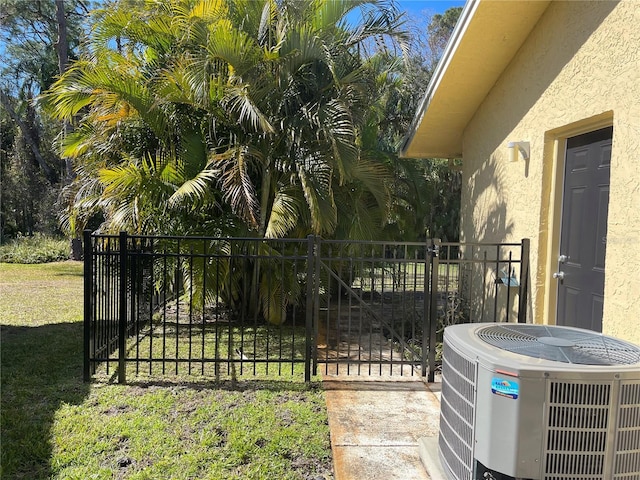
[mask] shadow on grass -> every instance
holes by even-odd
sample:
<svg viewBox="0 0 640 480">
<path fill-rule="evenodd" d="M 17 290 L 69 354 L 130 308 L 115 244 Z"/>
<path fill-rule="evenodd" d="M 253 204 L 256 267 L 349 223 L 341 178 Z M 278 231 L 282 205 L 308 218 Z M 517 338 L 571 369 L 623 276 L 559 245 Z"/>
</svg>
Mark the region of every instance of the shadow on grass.
<svg viewBox="0 0 640 480">
<path fill-rule="evenodd" d="M 50 462 L 52 456 L 51 431 L 57 411 L 62 404 L 80 405 L 89 393 L 89 385 L 82 382 L 82 322 L 53 324 L 36 327 L 19 327 L 0 325 L 0 335 L 2 340 L 1 357 L 1 374 L 0 427 L 2 434 L 2 467 L 1 478 L 6 479 L 43 479 L 52 477 Z"/>
<path fill-rule="evenodd" d="M 82 270 L 78 271 L 77 267 L 72 264 L 63 268 L 58 268 L 58 271 L 51 276 L 54 277 L 69 277 L 67 276 L 76 277 L 83 277 L 84 273 Z"/>
<path fill-rule="evenodd" d="M 127 385 L 141 388 L 160 387 L 179 387 L 198 391 L 205 390 L 249 391 L 293 392 L 316 391 L 322 390 L 322 383 L 319 381 L 313 381 L 308 384 L 302 381 L 272 380 L 268 379 L 234 380 L 185 380 L 187 381 L 165 379 L 161 380 L 145 380 L 136 379 L 127 382 Z"/>
</svg>

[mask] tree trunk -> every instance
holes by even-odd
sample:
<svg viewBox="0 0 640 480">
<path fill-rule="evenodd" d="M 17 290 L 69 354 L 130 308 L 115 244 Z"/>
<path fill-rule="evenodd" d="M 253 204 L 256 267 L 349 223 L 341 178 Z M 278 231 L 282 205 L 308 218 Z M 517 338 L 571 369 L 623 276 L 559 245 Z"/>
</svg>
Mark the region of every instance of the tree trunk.
<svg viewBox="0 0 640 480">
<path fill-rule="evenodd" d="M 66 70 L 68 66 L 68 48 L 67 25 L 67 21 L 64 6 L 64 0 L 55 0 L 56 10 L 56 19 L 58 27 L 58 38 L 56 44 L 56 50 L 58 58 L 59 72 L 61 76 Z"/>
<path fill-rule="evenodd" d="M 67 23 L 66 14 L 64 6 L 64 0 L 55 0 L 56 10 L 56 20 L 58 28 L 58 38 L 55 45 L 58 58 L 59 73 L 61 75 L 67 70 L 69 61 L 68 50 L 68 44 Z M 65 162 L 66 178 L 69 182 L 74 176 L 72 160 L 66 157 Z M 65 119 L 63 128 L 65 137 L 69 132 L 70 134 L 72 128 L 70 122 Z"/>
<path fill-rule="evenodd" d="M 41 153 L 38 144 L 29 127 L 20 117 L 14 109 L 10 99 L 4 92 L 0 91 L 0 103 L 6 110 L 11 118 L 18 126 L 26 142 L 33 153 L 38 163 L 49 183 L 53 184 L 57 182 L 57 174 L 47 163 Z"/>
<path fill-rule="evenodd" d="M 266 232 L 267 224 L 269 217 L 270 187 L 271 189 L 271 170 L 268 164 L 263 170 L 261 185 L 260 215 L 259 234 L 260 237 L 264 237 Z"/>
</svg>

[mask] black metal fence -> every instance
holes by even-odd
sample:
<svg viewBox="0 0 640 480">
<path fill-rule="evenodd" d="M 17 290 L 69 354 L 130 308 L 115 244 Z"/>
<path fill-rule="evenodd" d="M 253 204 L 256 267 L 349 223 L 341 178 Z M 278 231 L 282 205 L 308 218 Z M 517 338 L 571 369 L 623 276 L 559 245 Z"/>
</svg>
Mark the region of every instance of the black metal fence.
<svg viewBox="0 0 640 480">
<path fill-rule="evenodd" d="M 98 371 L 117 376 L 119 382 L 125 382 L 128 375 L 159 376 L 193 374 L 223 378 L 245 375 L 302 375 L 308 381 L 322 367 L 325 373 L 427 375 L 432 381 L 441 331 L 447 324 L 482 321 L 526 321 L 528 262 L 528 240 L 511 244 L 477 244 L 328 241 L 312 236 L 305 239 L 280 239 L 130 236 L 94 235 L 87 231 L 84 237 L 85 280 L 85 344 L 84 377 L 88 380 Z"/>
</svg>

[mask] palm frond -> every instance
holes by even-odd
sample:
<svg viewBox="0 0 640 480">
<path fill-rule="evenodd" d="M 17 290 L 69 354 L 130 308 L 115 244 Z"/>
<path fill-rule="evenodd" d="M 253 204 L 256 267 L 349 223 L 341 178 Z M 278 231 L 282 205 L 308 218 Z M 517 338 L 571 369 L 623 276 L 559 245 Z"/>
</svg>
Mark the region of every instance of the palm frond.
<svg viewBox="0 0 640 480">
<path fill-rule="evenodd" d="M 336 238 L 346 238 L 356 240 L 369 240 L 380 239 L 387 218 L 385 209 L 380 208 L 375 198 L 367 191 L 360 189 L 351 188 L 349 189 L 343 189 L 336 193 L 336 200 L 339 212 L 338 216 L 339 220 L 335 232 Z"/>
<path fill-rule="evenodd" d="M 278 15 L 278 4 L 273 0 L 265 0 L 260 20 L 260 23 L 257 34 L 258 44 L 262 46 L 266 46 L 268 49 L 272 49 L 273 44 L 277 39 L 275 33 Z"/>
<path fill-rule="evenodd" d="M 245 221 L 252 228 L 258 229 L 259 223 L 259 202 L 257 198 L 256 190 L 251 178 L 251 155 L 243 148 L 236 148 L 222 156 L 213 156 L 211 166 L 215 165 L 220 175 L 218 180 L 224 200 L 229 204 L 234 212 Z"/>
<path fill-rule="evenodd" d="M 185 201 L 202 204 L 211 193 L 212 188 L 218 179 L 220 172 L 216 170 L 205 169 L 200 172 L 194 177 L 187 180 L 174 192 L 169 199 L 169 204 L 172 208 Z"/>
<path fill-rule="evenodd" d="M 302 168 L 298 168 L 298 175 L 307 205 L 311 215 L 311 225 L 312 231 L 316 234 L 329 234 L 333 232 L 337 224 L 337 211 L 333 196 L 333 192 L 331 184 L 331 169 L 322 167 L 320 168 L 314 168 L 311 173 Z"/>
<path fill-rule="evenodd" d="M 385 210 L 390 201 L 390 192 L 388 186 L 392 178 L 391 173 L 387 167 L 381 163 L 360 158 L 353 167 L 351 171 L 352 178 L 355 182 L 360 183 L 365 190 L 373 195 L 377 203 L 377 208 L 383 211 Z"/>
<path fill-rule="evenodd" d="M 147 173 L 140 166 L 133 163 L 125 165 L 121 165 L 110 168 L 105 168 L 100 171 L 99 178 L 105 187 L 105 194 L 114 195 L 123 193 L 134 194 L 138 191 Z"/>
<path fill-rule="evenodd" d="M 260 273 L 258 294 L 260 307 L 263 316 L 270 324 L 281 325 L 286 319 L 287 309 L 290 305 L 294 305 L 298 302 L 301 292 L 301 284 L 291 263 L 283 265 L 282 260 L 271 260 L 270 257 L 276 257 L 280 254 L 266 243 L 262 243 L 257 250 L 261 258 L 258 269 Z"/>
<path fill-rule="evenodd" d="M 261 56 L 261 49 L 247 33 L 234 27 L 229 20 L 224 19 L 217 22 L 210 26 L 206 50 L 209 56 L 213 59 L 222 59 L 228 64 L 231 70 L 231 74 L 244 75 L 246 71 L 253 67 L 255 60 Z"/>
<path fill-rule="evenodd" d="M 229 11 L 228 1 L 224 0 L 199 0 L 189 12 L 189 18 L 200 18 L 204 20 L 215 20 L 223 17 L 227 15 Z"/>
<path fill-rule="evenodd" d="M 349 107 L 339 100 L 337 99 L 331 101 L 320 109 L 318 113 L 318 123 L 323 126 L 323 132 L 331 146 L 335 164 L 338 170 L 340 182 L 342 183 L 352 177 L 352 170 L 358 160 L 360 152 L 356 140 L 356 131 L 350 113 Z"/>
<path fill-rule="evenodd" d="M 386 51 L 389 46 L 386 40 L 390 40 L 395 47 L 396 44 L 406 57 L 409 53 L 409 33 L 403 28 L 406 20 L 404 15 L 400 13 L 394 2 L 383 0 L 361 2 L 360 6 L 362 21 L 358 27 L 351 30 L 348 37 L 343 40 L 346 48 L 359 47 L 367 50 L 372 42 L 378 50 Z"/>
<path fill-rule="evenodd" d="M 298 190 L 291 187 L 289 188 L 280 190 L 276 192 L 265 232 L 265 238 L 283 238 L 296 227 L 300 218 L 301 200 L 296 194 Z"/>
<path fill-rule="evenodd" d="M 248 124 L 255 131 L 263 133 L 272 133 L 276 131 L 267 117 L 256 105 L 249 95 L 249 89 L 245 86 L 234 86 L 227 89 L 225 97 L 222 103 L 233 116 L 237 118 L 241 123 Z"/>
</svg>

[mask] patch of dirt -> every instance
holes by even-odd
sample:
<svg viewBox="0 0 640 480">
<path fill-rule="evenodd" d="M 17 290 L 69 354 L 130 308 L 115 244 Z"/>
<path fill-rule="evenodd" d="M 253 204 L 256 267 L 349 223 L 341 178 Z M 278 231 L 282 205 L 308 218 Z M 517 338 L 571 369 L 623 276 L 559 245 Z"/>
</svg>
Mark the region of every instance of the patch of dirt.
<svg viewBox="0 0 640 480">
<path fill-rule="evenodd" d="M 114 406 L 111 406 L 105 410 L 104 409 L 101 413 L 107 416 L 113 416 L 122 414 L 128 412 L 132 410 L 130 406 L 124 405 L 118 405 Z"/>
</svg>

